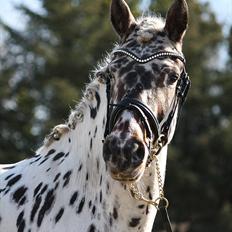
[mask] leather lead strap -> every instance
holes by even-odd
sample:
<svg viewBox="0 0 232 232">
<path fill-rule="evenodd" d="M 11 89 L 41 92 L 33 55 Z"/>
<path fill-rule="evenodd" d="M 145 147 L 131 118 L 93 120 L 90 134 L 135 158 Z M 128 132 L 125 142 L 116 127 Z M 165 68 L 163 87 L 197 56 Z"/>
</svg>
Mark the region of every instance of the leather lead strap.
<svg viewBox="0 0 232 232">
<path fill-rule="evenodd" d="M 173 232 L 171 224 L 168 213 L 167 209 L 167 205 L 166 201 L 161 199 L 157 208 L 158 209 L 157 214 L 159 213 L 161 217 L 162 225 L 163 228 L 161 229 L 164 230 L 166 232 Z M 152 230 L 154 232 L 155 232 L 155 226 L 154 228 L 155 222 L 155 218 L 154 220 Z"/>
<path fill-rule="evenodd" d="M 173 232 L 171 225 L 171 224 L 168 213 L 167 208 L 163 206 L 162 205 L 159 209 L 160 214 L 162 219 L 163 225 L 166 232 Z"/>
</svg>

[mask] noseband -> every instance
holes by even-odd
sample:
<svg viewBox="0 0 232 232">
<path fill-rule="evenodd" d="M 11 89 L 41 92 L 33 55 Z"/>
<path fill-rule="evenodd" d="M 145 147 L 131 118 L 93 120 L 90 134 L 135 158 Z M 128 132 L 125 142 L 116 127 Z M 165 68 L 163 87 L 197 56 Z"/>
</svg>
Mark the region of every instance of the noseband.
<svg viewBox="0 0 232 232">
<path fill-rule="evenodd" d="M 159 154 L 160 150 L 166 145 L 168 141 L 169 131 L 174 117 L 177 110 L 177 118 L 179 117 L 179 113 L 186 98 L 191 83 L 188 75 L 184 66 L 184 68 L 176 85 L 176 91 L 173 103 L 169 112 L 167 116 L 166 114 L 165 120 L 160 123 L 156 117 L 150 109 L 144 104 L 140 101 L 132 97 L 128 97 L 133 93 L 140 92 L 143 90 L 143 86 L 139 84 L 128 93 L 126 95 L 119 103 L 115 104 L 111 104 L 110 101 L 111 93 L 110 95 L 111 85 L 110 81 L 112 76 L 109 71 L 107 77 L 107 99 L 108 103 L 107 112 L 107 120 L 105 133 L 104 137 L 110 134 L 119 117 L 124 110 L 130 110 L 136 112 L 140 117 L 146 130 L 147 136 L 150 142 L 148 146 L 150 153 L 147 163 L 148 166 L 151 163 L 155 156 Z M 156 59 L 170 58 L 179 59 L 185 66 L 186 62 L 184 56 L 176 52 L 158 52 L 146 58 L 142 59 L 138 57 L 130 51 L 122 49 L 118 49 L 112 53 L 125 55 L 129 57 L 139 63 L 144 64 Z"/>
</svg>

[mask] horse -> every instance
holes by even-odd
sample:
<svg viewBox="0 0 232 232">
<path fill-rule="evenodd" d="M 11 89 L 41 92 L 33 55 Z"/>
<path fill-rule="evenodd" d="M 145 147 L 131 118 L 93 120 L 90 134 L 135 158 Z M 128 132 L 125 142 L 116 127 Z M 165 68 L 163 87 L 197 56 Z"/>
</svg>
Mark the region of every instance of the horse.
<svg viewBox="0 0 232 232">
<path fill-rule="evenodd" d="M 163 192 L 168 146 L 173 137 L 179 113 L 189 89 L 190 81 L 185 69 L 185 60 L 182 50 L 183 39 L 188 25 L 188 7 L 185 0 L 175 0 L 168 11 L 166 19 L 155 16 L 145 16 L 135 19 L 127 3 L 123 0 L 112 0 L 110 9 L 112 25 L 119 37 L 119 41 L 101 64 L 96 68 L 92 81 L 87 85 L 82 99 L 70 113 L 67 123 L 54 127 L 34 156 L 14 164 L 0 165 L 0 231 L 5 232 L 65 232 L 108 232 L 151 231 L 160 201 L 167 208 L 168 202 Z"/>
</svg>

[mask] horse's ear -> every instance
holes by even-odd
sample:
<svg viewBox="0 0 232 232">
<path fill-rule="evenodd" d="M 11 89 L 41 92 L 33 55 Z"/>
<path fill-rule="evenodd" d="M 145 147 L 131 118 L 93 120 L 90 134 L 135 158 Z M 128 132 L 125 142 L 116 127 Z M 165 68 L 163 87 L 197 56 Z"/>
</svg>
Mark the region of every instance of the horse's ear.
<svg viewBox="0 0 232 232">
<path fill-rule="evenodd" d="M 188 6 L 186 2 L 186 0 L 175 0 L 175 1 L 169 10 L 167 14 L 166 21 L 165 29 L 168 34 L 168 36 L 172 41 L 177 42 L 182 42 L 182 40 L 185 34 L 188 24 Z"/>
<path fill-rule="evenodd" d="M 122 38 L 127 35 L 131 26 L 135 24 L 135 19 L 133 15 L 130 10 L 129 6 L 127 4 L 124 0 L 112 0 L 111 7 L 111 21 L 114 28 L 120 37 Z"/>
</svg>

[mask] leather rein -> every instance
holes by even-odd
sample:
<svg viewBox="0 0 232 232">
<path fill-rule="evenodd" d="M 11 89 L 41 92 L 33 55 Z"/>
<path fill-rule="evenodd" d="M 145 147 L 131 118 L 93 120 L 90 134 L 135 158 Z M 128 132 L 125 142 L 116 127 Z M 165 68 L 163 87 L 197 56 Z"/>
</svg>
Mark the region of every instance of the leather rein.
<svg viewBox="0 0 232 232">
<path fill-rule="evenodd" d="M 177 113 L 177 118 L 178 120 L 182 106 L 186 99 L 191 83 L 185 68 L 186 62 L 184 56 L 178 52 L 168 52 L 164 51 L 158 52 L 146 58 L 142 59 L 140 58 L 130 51 L 123 49 L 118 49 L 113 52 L 113 54 L 117 54 L 126 55 L 140 64 L 144 64 L 156 59 L 172 58 L 180 60 L 184 65 L 183 70 L 177 82 L 175 96 L 168 114 L 164 118 L 164 120 L 160 123 L 149 107 L 140 101 L 134 98 L 133 94 L 139 93 L 143 90 L 143 86 L 140 84 L 137 85 L 125 95 L 121 101 L 116 104 L 110 104 L 111 92 L 111 81 L 112 75 L 108 70 L 106 77 L 106 89 L 108 105 L 107 106 L 107 119 L 104 137 L 106 138 L 112 131 L 119 117 L 124 110 L 130 110 L 139 115 L 146 130 L 146 134 L 149 139 L 148 148 L 150 152 L 147 162 L 148 167 L 154 159 L 156 162 L 156 168 L 158 175 L 160 197 L 154 201 L 150 201 L 143 197 L 143 196 L 138 190 L 136 186 L 132 184 L 130 188 L 132 196 L 136 199 L 154 205 L 158 209 L 161 214 L 164 226 L 167 232 L 172 232 L 171 224 L 169 218 L 167 210 L 168 204 L 168 200 L 164 196 L 161 177 L 157 157 L 161 150 L 168 142 L 169 133 L 174 118 Z"/>
</svg>

